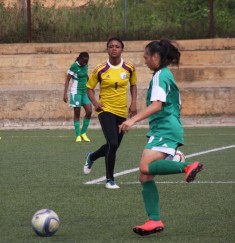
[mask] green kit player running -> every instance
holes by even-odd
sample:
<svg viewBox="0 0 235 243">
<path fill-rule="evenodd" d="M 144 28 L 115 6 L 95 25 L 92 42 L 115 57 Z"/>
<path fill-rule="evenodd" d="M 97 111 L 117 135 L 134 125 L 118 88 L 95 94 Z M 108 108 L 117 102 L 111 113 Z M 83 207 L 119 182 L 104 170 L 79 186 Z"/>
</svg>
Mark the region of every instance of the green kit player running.
<svg viewBox="0 0 235 243">
<path fill-rule="evenodd" d="M 142 154 L 139 165 L 140 176 L 139 177 L 142 187 L 142 194 L 145 207 L 148 216 L 148 220 L 143 225 L 135 226 L 133 229 L 134 232 L 142 236 L 163 231 L 164 227 L 160 213 L 158 188 L 154 180 L 154 175 L 164 175 L 185 173 L 185 178 L 188 183 L 192 182 L 195 178 L 197 173 L 203 169 L 203 165 L 199 162 L 187 162 L 181 163 L 165 159 L 169 155 L 174 155 L 178 147 L 183 145 L 184 141 L 183 137 L 184 133 L 180 118 L 180 113 L 181 103 L 179 91 L 172 73 L 168 67 L 169 64 L 178 65 L 180 58 L 180 52 L 169 40 L 163 39 L 159 41 L 152 41 L 146 46 L 144 56 L 146 65 L 154 72 L 148 88 L 146 100 L 147 107 L 131 118 L 123 122 L 119 127 L 119 131 L 128 131 L 135 123 L 144 119 L 148 118 L 149 122 L 149 132 L 147 133 L 148 141 Z"/>
<path fill-rule="evenodd" d="M 90 121 L 92 110 L 91 102 L 87 94 L 87 89 L 86 84 L 88 80 L 88 68 L 89 54 L 86 52 L 81 52 L 74 63 L 68 71 L 65 83 L 63 100 L 67 103 L 68 101 L 68 96 L 67 94 L 70 80 L 72 77 L 72 84 L 70 94 L 70 104 L 74 109 L 74 124 L 76 136 L 76 142 L 87 141 L 85 142 L 90 142 L 90 140 L 86 134 Z M 83 124 L 80 130 L 80 115 L 81 107 L 85 108 L 85 116 L 83 119 Z"/>
</svg>

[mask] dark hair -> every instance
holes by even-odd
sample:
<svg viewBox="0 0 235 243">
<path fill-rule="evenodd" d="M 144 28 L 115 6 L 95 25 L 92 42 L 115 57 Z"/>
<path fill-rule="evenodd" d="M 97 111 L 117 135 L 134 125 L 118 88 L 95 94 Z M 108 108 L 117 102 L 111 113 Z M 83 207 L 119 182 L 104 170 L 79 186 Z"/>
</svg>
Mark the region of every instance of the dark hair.
<svg viewBox="0 0 235 243">
<path fill-rule="evenodd" d="M 153 41 L 148 44 L 147 45 L 146 47 L 149 51 L 151 55 L 153 55 L 158 52 L 161 58 L 161 63 L 159 68 L 161 68 L 170 65 L 168 64 L 179 65 L 180 57 L 180 52 L 176 46 L 172 44 L 172 42 L 166 39 L 162 39 L 159 41 Z"/>
<path fill-rule="evenodd" d="M 76 61 L 78 61 L 82 59 L 89 59 L 89 55 L 88 52 L 81 52 L 77 58 Z"/>
<path fill-rule="evenodd" d="M 124 44 L 120 38 L 116 37 L 114 37 L 110 38 L 107 42 L 107 48 L 109 44 L 111 41 L 117 41 L 121 44 L 122 50 L 124 48 Z"/>
</svg>

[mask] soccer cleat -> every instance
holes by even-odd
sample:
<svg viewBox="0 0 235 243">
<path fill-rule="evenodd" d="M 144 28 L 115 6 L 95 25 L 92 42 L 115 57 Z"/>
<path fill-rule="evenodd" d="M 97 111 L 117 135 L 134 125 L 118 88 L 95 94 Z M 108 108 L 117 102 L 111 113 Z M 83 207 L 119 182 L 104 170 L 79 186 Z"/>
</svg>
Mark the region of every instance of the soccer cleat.
<svg viewBox="0 0 235 243">
<path fill-rule="evenodd" d="M 91 171 L 91 167 L 93 163 L 93 161 L 91 161 L 90 156 L 92 154 L 90 151 L 88 154 L 87 152 L 85 159 L 86 157 L 85 164 L 83 170 L 84 174 L 89 174 Z"/>
<path fill-rule="evenodd" d="M 186 175 L 185 178 L 188 183 L 190 183 L 194 181 L 198 172 L 201 172 L 199 171 L 203 170 L 203 164 L 202 164 L 199 162 L 194 162 L 194 163 L 189 165 L 185 167 L 185 171 Z"/>
<path fill-rule="evenodd" d="M 143 236 L 149 235 L 155 233 L 159 233 L 163 231 L 164 230 L 164 226 L 161 220 L 158 221 L 154 220 L 147 220 L 145 224 L 139 226 L 135 226 L 133 229 L 133 230 L 135 233 L 140 235 Z"/>
<path fill-rule="evenodd" d="M 85 142 L 90 142 L 90 140 L 87 136 L 86 133 L 83 133 L 81 136 L 82 140 L 87 141 Z"/>
<path fill-rule="evenodd" d="M 77 136 L 76 138 L 76 142 L 81 142 L 82 140 L 81 136 Z"/>
<path fill-rule="evenodd" d="M 108 179 L 106 185 L 105 183 L 105 188 L 110 189 L 119 189 L 120 187 L 115 183 L 116 182 L 110 179 Z"/>
</svg>

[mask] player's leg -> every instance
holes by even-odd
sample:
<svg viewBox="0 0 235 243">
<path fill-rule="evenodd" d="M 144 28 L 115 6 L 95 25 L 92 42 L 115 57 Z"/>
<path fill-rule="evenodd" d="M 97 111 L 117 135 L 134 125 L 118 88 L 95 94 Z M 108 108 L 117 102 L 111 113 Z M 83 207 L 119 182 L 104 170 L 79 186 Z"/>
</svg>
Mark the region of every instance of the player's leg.
<svg viewBox="0 0 235 243">
<path fill-rule="evenodd" d="M 107 183 L 106 184 L 106 188 L 111 189 L 116 189 L 120 188 L 116 184 L 114 180 L 114 170 L 116 158 L 116 152 L 119 146 L 123 136 L 123 134 L 120 135 L 118 131 L 118 124 L 122 121 L 118 121 L 121 119 L 125 120 L 125 118 L 121 118 L 111 113 L 107 112 L 104 112 L 100 114 L 99 118 L 100 122 L 107 144 L 105 156 L 106 172 Z"/>
<path fill-rule="evenodd" d="M 82 104 L 85 111 L 85 115 L 83 119 L 83 123 L 81 131 L 81 136 L 84 141 L 89 142 L 90 142 L 90 140 L 87 135 L 86 133 L 89 125 L 90 123 L 91 116 L 92 112 L 92 106 L 87 94 L 83 94 L 85 95 L 82 95 Z"/>
<path fill-rule="evenodd" d="M 106 154 L 107 148 L 107 144 L 102 145 L 98 150 L 97 150 L 93 152 L 88 152 L 85 157 L 85 164 L 83 168 L 84 175 L 85 173 L 86 175 L 90 173 L 91 172 L 91 168 L 94 162 L 98 159 L 105 156 Z M 99 117 L 101 114 L 98 116 Z"/>
<path fill-rule="evenodd" d="M 74 125 L 76 136 L 76 142 L 81 142 L 81 138 L 80 125 L 80 112 L 81 108 L 79 107 L 74 107 Z"/>
<path fill-rule="evenodd" d="M 157 175 L 166 175 L 171 174 L 186 173 L 186 181 L 188 182 L 192 182 L 195 178 L 198 172 L 199 172 L 203 169 L 203 165 L 199 162 L 180 162 L 180 163 L 175 161 L 163 159 L 161 160 L 155 160 L 153 159 L 151 164 L 143 170 L 142 169 L 142 173 L 146 174 Z M 163 139 L 160 140 L 158 137 L 152 137 L 146 146 L 147 149 L 152 149 L 154 154 L 154 150 L 160 151 L 166 155 L 174 155 L 176 150 L 177 150 L 178 144 L 177 142 L 171 140 Z"/>
<path fill-rule="evenodd" d="M 80 134 L 81 136 L 80 127 L 80 118 L 81 102 L 81 96 L 77 94 L 71 94 L 70 92 L 70 107 L 71 105 L 74 109 L 74 125 L 76 137 L 76 142 L 81 142 L 81 138 Z"/>
<path fill-rule="evenodd" d="M 164 159 L 165 158 L 165 154 L 157 151 L 153 151 L 148 149 L 145 149 L 142 154 L 139 167 L 140 167 L 140 180 L 142 188 L 142 193 L 145 209 L 148 216 L 148 220 L 142 225 L 136 226 L 133 229 L 134 232 L 142 236 L 160 232 L 164 230 L 164 226 L 161 220 L 159 201 L 159 195 L 157 186 L 154 181 L 154 176 L 152 175 L 147 175 L 142 173 L 141 170 L 145 171 L 148 167 L 152 160 Z"/>
<path fill-rule="evenodd" d="M 102 129 L 104 135 L 107 143 L 103 145 L 97 150 L 95 152 L 89 153 L 86 156 L 86 161 L 84 167 L 84 172 L 85 174 L 89 174 L 91 170 L 91 167 L 94 161 L 101 157 L 105 156 L 106 174 L 107 181 L 106 184 L 106 188 L 111 189 L 117 189 L 120 187 L 115 183 L 114 178 L 114 171 L 116 156 L 116 152 L 120 144 L 123 137 L 123 133 L 119 133 L 118 130 L 118 125 L 122 123 L 125 119 L 126 118 L 119 117 L 108 112 L 104 112 L 98 115 L 99 119 Z"/>
</svg>

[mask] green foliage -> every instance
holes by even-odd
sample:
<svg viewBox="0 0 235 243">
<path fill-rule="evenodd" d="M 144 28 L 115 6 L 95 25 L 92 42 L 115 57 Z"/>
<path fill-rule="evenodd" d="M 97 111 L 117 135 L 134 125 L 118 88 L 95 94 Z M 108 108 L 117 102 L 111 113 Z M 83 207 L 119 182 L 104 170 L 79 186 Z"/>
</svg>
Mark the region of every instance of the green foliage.
<svg viewBox="0 0 235 243">
<path fill-rule="evenodd" d="M 143 40 L 156 39 L 164 36 L 173 39 L 192 39 L 209 38 L 210 29 L 210 7 L 209 0 L 163 0 L 131 0 L 133 1 L 126 0 L 126 13 L 124 10 L 124 0 L 115 0 L 113 1 L 101 0 L 96 3 L 89 1 L 87 5 L 79 8 L 64 8 L 58 9 L 53 6 L 47 9 L 44 5 L 45 0 L 39 1 L 32 3 L 31 11 L 32 19 L 32 36 L 33 42 L 72 42 L 95 41 L 105 41 L 111 36 L 119 36 L 125 40 Z M 26 24 L 23 17 L 22 10 L 15 11 L 16 8 L 7 8 L 2 4 L 0 4 L 0 43 L 21 42 L 25 42 L 27 39 Z M 235 24 L 235 4 L 234 0 L 214 0 L 214 24 L 216 37 L 235 37 L 235 32 L 234 28 Z"/>
<path fill-rule="evenodd" d="M 234 37 L 235 35 L 235 17 L 234 19 L 235 13 L 235 1 L 225 0 L 224 1 L 216 0 L 215 3 L 215 16 L 216 35 L 218 36 L 222 35 L 224 37 Z"/>
<path fill-rule="evenodd" d="M 27 37 L 27 35 L 22 12 L 18 11 L 14 11 L 17 9 L 16 6 L 13 8 L 6 8 L 4 4 L 0 2 L 0 43 L 23 42 L 27 40 L 26 35 Z"/>
</svg>

